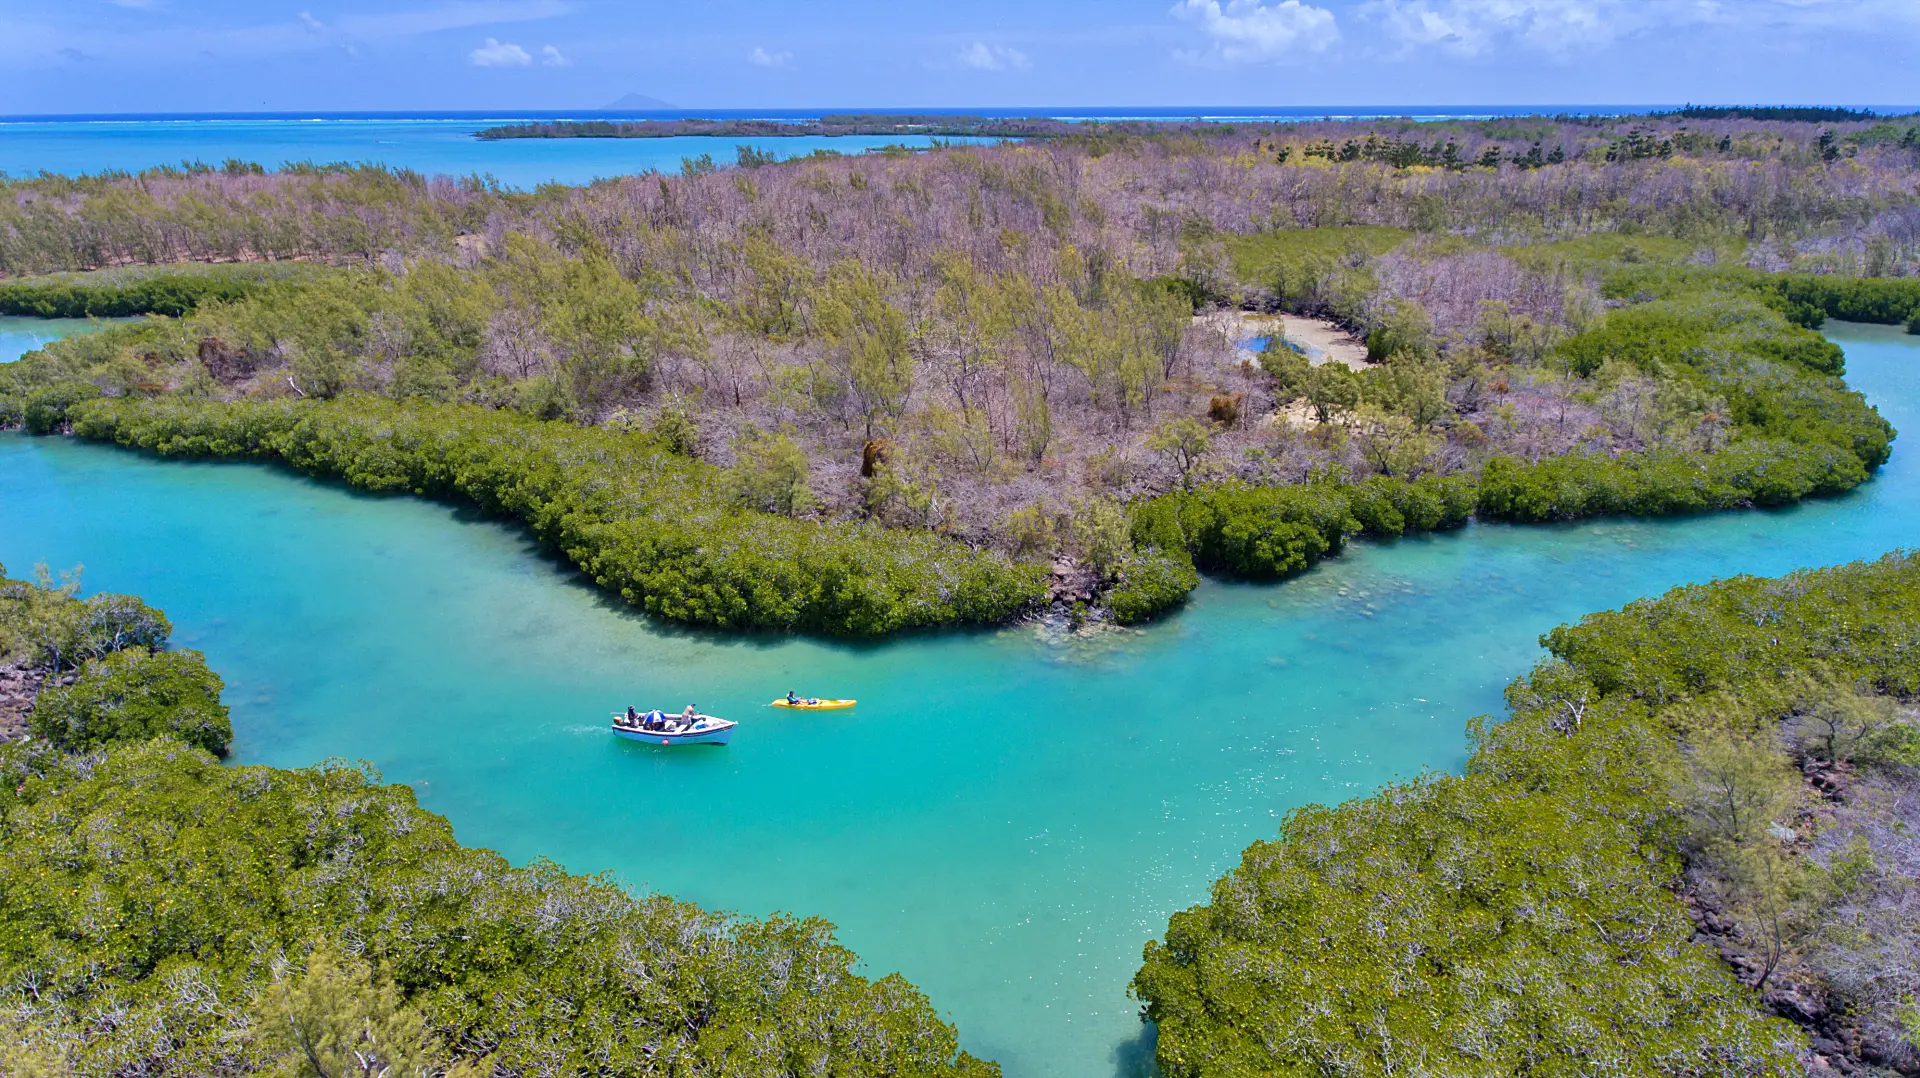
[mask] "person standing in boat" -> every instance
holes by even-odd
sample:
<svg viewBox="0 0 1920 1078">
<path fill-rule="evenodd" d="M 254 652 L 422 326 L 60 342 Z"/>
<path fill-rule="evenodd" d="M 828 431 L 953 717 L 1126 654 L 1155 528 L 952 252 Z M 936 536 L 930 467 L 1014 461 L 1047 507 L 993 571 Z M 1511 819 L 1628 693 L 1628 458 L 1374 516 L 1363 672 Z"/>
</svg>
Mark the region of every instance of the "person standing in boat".
<svg viewBox="0 0 1920 1078">
<path fill-rule="evenodd" d="M 689 703 L 680 716 L 682 728 L 691 727 L 696 717 L 697 713 L 695 705 Z"/>
</svg>

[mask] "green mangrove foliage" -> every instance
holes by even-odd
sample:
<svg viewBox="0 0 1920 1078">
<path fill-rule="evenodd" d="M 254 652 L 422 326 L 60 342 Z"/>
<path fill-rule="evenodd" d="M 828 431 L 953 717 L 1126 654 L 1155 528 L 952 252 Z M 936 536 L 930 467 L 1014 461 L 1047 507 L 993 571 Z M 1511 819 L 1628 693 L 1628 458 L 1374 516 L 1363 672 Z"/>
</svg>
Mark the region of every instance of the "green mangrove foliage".
<svg viewBox="0 0 1920 1078">
<path fill-rule="evenodd" d="M 1610 312 L 1598 325 L 1565 341 L 1557 352 L 1571 372 L 1619 385 L 1629 378 L 1646 378 L 1714 404 L 1699 422 L 1716 428 L 1705 436 L 1727 443 L 1714 451 L 1658 449 L 1611 458 L 1579 454 L 1528 463 L 1495 459 L 1483 471 L 1479 512 L 1492 518 L 1531 521 L 1611 513 L 1662 515 L 1750 505 L 1775 505 L 1852 489 L 1887 459 L 1894 433 L 1890 425 L 1839 377 L 1845 364 L 1839 348 L 1811 331 L 1791 325 L 1777 310 L 1754 298 L 1698 287 Z"/>
<path fill-rule="evenodd" d="M 28 732 L 65 752 L 88 752 L 117 741 L 170 736 L 213 754 L 225 754 L 233 735 L 227 711 L 219 700 L 223 685 L 199 652 L 166 650 L 172 627 L 163 614 L 132 597 L 105 593 L 79 599 L 77 573 L 57 582 L 42 568 L 38 582 L 7 580 L 0 566 L 0 663 L 23 665 L 41 686 L 28 719 Z"/>
<path fill-rule="evenodd" d="M 245 265 L 208 267 L 133 268 L 0 281 L 0 315 L 54 318 L 119 317 L 153 314 L 179 317 L 210 301 L 233 302 L 260 291 L 276 281 L 311 276 L 300 266 Z"/>
<path fill-rule="evenodd" d="M 1770 1016 L 1712 951 L 1692 941 L 1694 929 L 1673 889 L 1684 868 L 1686 762 L 1674 734 L 1685 706 L 1709 696 L 1783 700 L 1811 672 L 1901 695 L 1920 689 L 1920 555 L 1901 555 L 1775 579 L 1744 577 L 1675 591 L 1553 631 L 1542 639 L 1554 656 L 1508 689 L 1509 719 L 1495 726 L 1476 719 L 1465 774 L 1419 779 L 1334 808 L 1311 806 L 1290 812 L 1277 839 L 1250 846 L 1239 866 L 1215 884 L 1211 903 L 1173 915 L 1164 942 L 1150 943 L 1133 987 L 1158 1029 L 1159 1063 L 1174 1077 L 1394 1072 L 1411 1059 L 1426 1069 L 1460 1074 L 1585 1073 L 1600 1059 L 1613 1074 L 1780 1075 L 1796 1073 L 1793 1029 Z"/>
<path fill-rule="evenodd" d="M 114 742 L 169 736 L 210 753 L 224 754 L 232 736 L 228 712 L 219 700 L 223 685 L 198 652 L 153 651 L 138 645 L 85 661 L 71 684 L 46 687 L 38 694 L 30 720 L 30 732 L 55 746 L 73 752 L 91 751 Z"/>
<path fill-rule="evenodd" d="M 1601 515 L 1672 515 L 1755 506 L 1780 506 L 1806 497 L 1842 493 L 1861 483 L 1868 474 L 1857 458 L 1833 446 L 1808 446 L 1782 441 L 1751 441 L 1710 454 L 1675 452 L 1651 452 L 1614 458 L 1570 456 L 1529 463 L 1505 459 L 1491 460 L 1482 473 L 1477 503 L 1479 513 L 1486 518 L 1526 522 L 1541 522 Z"/>
<path fill-rule="evenodd" d="M 368 1057 L 400 1074 L 484 1073 L 757 1075 L 779 1073 L 988 1078 L 999 1071 L 958 1051 L 954 1032 L 898 974 L 872 981 L 853 972 L 856 957 L 834 941 L 831 926 L 815 919 L 736 920 L 660 896 L 636 897 L 605 879 L 569 875 L 546 861 L 515 870 L 493 852 L 459 846 L 444 818 L 421 810 L 407 787 L 379 785 L 368 772 L 334 763 L 300 771 L 221 767 L 207 754 L 165 738 L 115 743 L 89 761 L 17 744 L 0 749 L 0 991 L 10 1020 L 5 1039 L 55 1074 L 183 1076 L 305 1073 L 306 1049 L 338 1051 L 327 1030 L 350 1039 L 385 1030 Z"/>
<path fill-rule="evenodd" d="M 474 407 L 352 397 L 339 400 L 211 403 L 175 397 L 154 400 L 98 399 L 75 405 L 68 416 L 77 434 L 170 456 L 262 459 L 366 489 L 465 500 L 495 514 L 520 520 L 599 583 L 650 613 L 675 621 L 729 628 L 772 628 L 834 634 L 871 635 L 924 626 L 1003 622 L 1044 599 L 1047 590 L 1043 569 L 926 532 L 896 530 L 865 522 L 813 522 L 735 507 L 713 494 L 722 485 L 719 468 L 665 451 L 650 438 Z"/>
<path fill-rule="evenodd" d="M 1920 309 L 1920 279 L 1908 277 L 1852 276 L 1800 273 L 1772 274 L 1737 266 L 1647 265 L 1615 266 L 1603 275 L 1603 289 L 1611 298 L 1644 299 L 1706 288 L 1751 294 L 1774 307 L 1796 324 L 1814 330 L 1827 318 L 1875 324 L 1906 324 L 1910 329 Z"/>
<path fill-rule="evenodd" d="M 78 572 L 57 581 L 42 567 L 37 582 L 9 580 L 0 565 L 0 660 L 22 661 L 58 674 L 126 648 L 162 649 L 173 631 L 164 615 L 131 596 L 104 593 L 80 600 Z"/>
<path fill-rule="evenodd" d="M 1350 535 L 1394 538 L 1408 531 L 1429 531 L 1461 526 L 1474 509 L 1474 487 L 1463 478 L 1429 476 L 1410 481 L 1379 477 L 1352 484 L 1323 482 L 1289 487 L 1210 486 L 1151 499 L 1135 506 L 1131 519 L 1133 540 L 1140 548 L 1188 555 L 1200 569 L 1248 579 L 1277 579 L 1306 570 L 1322 558 L 1339 552 Z"/>
<path fill-rule="evenodd" d="M 1662 283 L 1656 298 L 1620 308 L 1554 347 L 1546 361 L 1559 367 L 1566 390 L 1614 410 L 1688 414 L 1694 428 L 1665 446 L 1657 429 L 1644 450 L 1614 454 L 1579 450 L 1532 460 L 1497 454 L 1481 463 L 1476 474 L 1420 475 L 1420 451 L 1393 456 L 1394 443 L 1377 432 L 1396 422 L 1404 429 L 1403 449 L 1450 413 L 1443 374 L 1402 340 L 1389 363 L 1356 374 L 1334 363 L 1315 367 L 1291 350 L 1271 349 L 1260 357 L 1280 396 L 1295 396 L 1316 411 L 1323 427 L 1337 420 L 1374 425 L 1381 474 L 1356 483 L 1323 479 L 1295 486 L 1206 485 L 1141 501 L 1133 507 L 1133 535 L 1139 547 L 1189 557 L 1203 570 L 1249 579 L 1277 579 L 1303 570 L 1340 549 L 1348 535 L 1383 537 L 1458 526 L 1471 517 L 1533 523 L 1612 514 L 1669 515 L 1754 506 L 1774 506 L 1850 490 L 1886 461 L 1895 432 L 1843 379 L 1840 348 L 1796 324 L 1742 284 L 1730 291 L 1679 273 L 1638 277 Z"/>
<path fill-rule="evenodd" d="M 34 740 L 0 744 L 0 1066 L 8 1074 L 181 1076 L 309 1073 L 476 1077 L 494 1073 L 746 1075 L 816 1073 L 893 1078 L 993 1078 L 998 1069 L 958 1051 L 954 1030 L 898 974 L 873 981 L 853 973 L 856 960 L 818 919 L 735 920 L 660 896 L 636 897 L 605 878 L 570 876 L 546 861 L 516 870 L 492 852 L 459 846 L 444 818 L 420 810 L 412 791 L 336 762 L 304 770 L 219 766 L 230 735 L 218 680 L 195 652 L 160 651 L 171 628 L 162 614 L 125 595 L 76 599 L 77 580 L 53 581 L 0 581 L 0 659 L 28 662 L 48 675 L 31 712 Z"/>
</svg>

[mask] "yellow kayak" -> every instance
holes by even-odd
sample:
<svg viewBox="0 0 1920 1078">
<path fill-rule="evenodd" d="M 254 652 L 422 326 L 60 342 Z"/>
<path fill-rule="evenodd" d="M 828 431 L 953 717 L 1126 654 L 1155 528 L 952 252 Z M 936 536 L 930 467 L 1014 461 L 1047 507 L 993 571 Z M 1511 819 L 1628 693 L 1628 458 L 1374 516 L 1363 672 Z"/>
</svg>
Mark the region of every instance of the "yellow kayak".
<svg viewBox="0 0 1920 1078">
<path fill-rule="evenodd" d="M 796 703 L 788 701 L 785 697 L 771 701 L 771 706 L 801 710 L 836 710 L 854 707 L 858 701 L 851 699 L 803 699 Z"/>
</svg>

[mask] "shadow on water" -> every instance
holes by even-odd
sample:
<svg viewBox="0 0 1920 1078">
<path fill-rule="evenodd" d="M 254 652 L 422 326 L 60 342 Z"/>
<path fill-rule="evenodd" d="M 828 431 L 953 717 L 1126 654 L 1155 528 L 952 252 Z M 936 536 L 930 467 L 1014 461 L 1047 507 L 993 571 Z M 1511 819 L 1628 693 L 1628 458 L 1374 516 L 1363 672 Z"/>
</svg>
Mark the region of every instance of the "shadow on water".
<svg viewBox="0 0 1920 1078">
<path fill-rule="evenodd" d="M 1155 1056 L 1157 1044 L 1157 1026 L 1143 1021 L 1138 1034 L 1115 1045 L 1110 1057 L 1113 1067 L 1113 1078 L 1162 1078 Z"/>
</svg>

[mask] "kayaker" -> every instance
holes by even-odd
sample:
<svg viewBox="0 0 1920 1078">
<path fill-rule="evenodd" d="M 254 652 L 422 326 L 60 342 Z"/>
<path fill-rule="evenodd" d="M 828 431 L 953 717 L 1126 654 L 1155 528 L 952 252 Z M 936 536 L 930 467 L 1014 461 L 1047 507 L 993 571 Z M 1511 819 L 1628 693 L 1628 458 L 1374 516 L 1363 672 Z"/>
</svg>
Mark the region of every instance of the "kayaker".
<svg viewBox="0 0 1920 1078">
<path fill-rule="evenodd" d="M 791 706 L 797 705 L 801 702 L 797 696 L 794 690 L 789 689 L 786 698 L 787 703 Z"/>
</svg>

